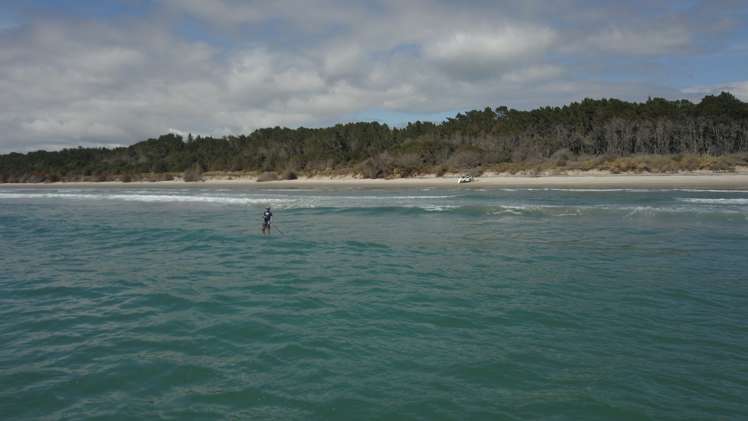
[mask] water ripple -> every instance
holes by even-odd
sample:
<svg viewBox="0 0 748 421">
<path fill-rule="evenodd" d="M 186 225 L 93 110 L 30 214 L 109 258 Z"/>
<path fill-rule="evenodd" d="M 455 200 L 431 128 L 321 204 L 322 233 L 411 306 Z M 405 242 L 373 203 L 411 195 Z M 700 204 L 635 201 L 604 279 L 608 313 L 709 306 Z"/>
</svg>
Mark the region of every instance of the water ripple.
<svg viewBox="0 0 748 421">
<path fill-rule="evenodd" d="M 748 411 L 744 397 L 748 392 L 746 246 L 748 237 L 742 191 L 598 191 L 503 189 L 425 195 L 416 191 L 259 191 L 155 190 L 0 191 L 0 218 L 0 406 L 7 419 L 111 418 L 438 419 L 629 419 L 742 418 Z M 255 208 L 239 205 L 266 198 L 279 199 L 275 222 L 285 235 L 260 236 Z M 150 196 L 148 200 L 129 200 L 132 195 Z M 86 195 L 110 196 L 102 201 Z"/>
</svg>

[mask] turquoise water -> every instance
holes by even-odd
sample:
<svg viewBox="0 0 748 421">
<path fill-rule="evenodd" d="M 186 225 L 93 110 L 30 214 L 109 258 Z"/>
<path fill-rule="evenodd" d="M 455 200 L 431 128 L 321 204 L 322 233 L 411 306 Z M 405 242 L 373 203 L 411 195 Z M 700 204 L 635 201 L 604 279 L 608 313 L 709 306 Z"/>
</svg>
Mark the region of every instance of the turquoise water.
<svg viewBox="0 0 748 421">
<path fill-rule="evenodd" d="M 0 412 L 5 419 L 155 418 L 182 419 L 246 418 L 279 419 L 737 419 L 748 415 L 748 191 L 520 189 L 374 189 L 322 188 L 318 189 L 113 187 L 101 188 L 0 188 Z M 263 205 L 273 205 L 277 230 L 267 239 L 259 233 Z"/>
</svg>

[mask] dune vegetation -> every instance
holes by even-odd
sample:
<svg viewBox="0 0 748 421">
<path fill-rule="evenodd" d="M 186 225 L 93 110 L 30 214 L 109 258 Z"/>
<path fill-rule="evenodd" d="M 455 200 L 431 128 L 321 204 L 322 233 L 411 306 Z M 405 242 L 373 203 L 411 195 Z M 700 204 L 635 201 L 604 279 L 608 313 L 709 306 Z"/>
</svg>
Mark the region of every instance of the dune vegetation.
<svg viewBox="0 0 748 421">
<path fill-rule="evenodd" d="M 252 175 L 268 180 L 318 175 L 353 175 L 364 178 L 393 178 L 432 174 L 492 172 L 529 175 L 560 174 L 584 171 L 603 171 L 613 173 L 667 173 L 701 171 L 732 171 L 748 164 L 748 105 L 727 92 L 716 96 L 708 96 L 698 103 L 682 100 L 673 101 L 657 98 L 638 103 L 609 99 L 587 99 L 560 107 L 543 107 L 528 111 L 499 107 L 461 113 L 440 123 L 415 121 L 403 127 L 393 127 L 375 122 L 347 123 L 324 128 L 263 128 L 246 135 L 216 137 L 164 135 L 125 147 L 111 148 L 81 148 L 0 155 L 0 182 L 109 181 L 158 181 L 182 178 L 187 181 L 198 181 L 211 174 Z"/>
</svg>

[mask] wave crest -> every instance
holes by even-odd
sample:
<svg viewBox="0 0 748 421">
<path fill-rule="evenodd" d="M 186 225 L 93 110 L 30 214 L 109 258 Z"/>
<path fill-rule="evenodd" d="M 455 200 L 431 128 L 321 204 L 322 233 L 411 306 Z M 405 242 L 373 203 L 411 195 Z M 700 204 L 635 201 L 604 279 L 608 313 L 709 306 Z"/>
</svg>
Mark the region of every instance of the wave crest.
<svg viewBox="0 0 748 421">
<path fill-rule="evenodd" d="M 678 200 L 684 202 L 688 203 L 701 204 L 709 204 L 732 205 L 748 205 L 748 198 L 678 198 Z"/>
</svg>

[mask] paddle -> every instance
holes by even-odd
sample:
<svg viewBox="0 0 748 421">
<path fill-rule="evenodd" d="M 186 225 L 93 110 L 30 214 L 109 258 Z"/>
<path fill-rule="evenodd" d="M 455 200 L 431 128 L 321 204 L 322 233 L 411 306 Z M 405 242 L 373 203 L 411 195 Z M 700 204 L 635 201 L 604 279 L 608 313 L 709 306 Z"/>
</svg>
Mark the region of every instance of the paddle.
<svg viewBox="0 0 748 421">
<path fill-rule="evenodd" d="M 278 231 L 281 235 L 285 236 L 285 233 L 276 226 L 274 229 L 278 230 Z"/>
</svg>

